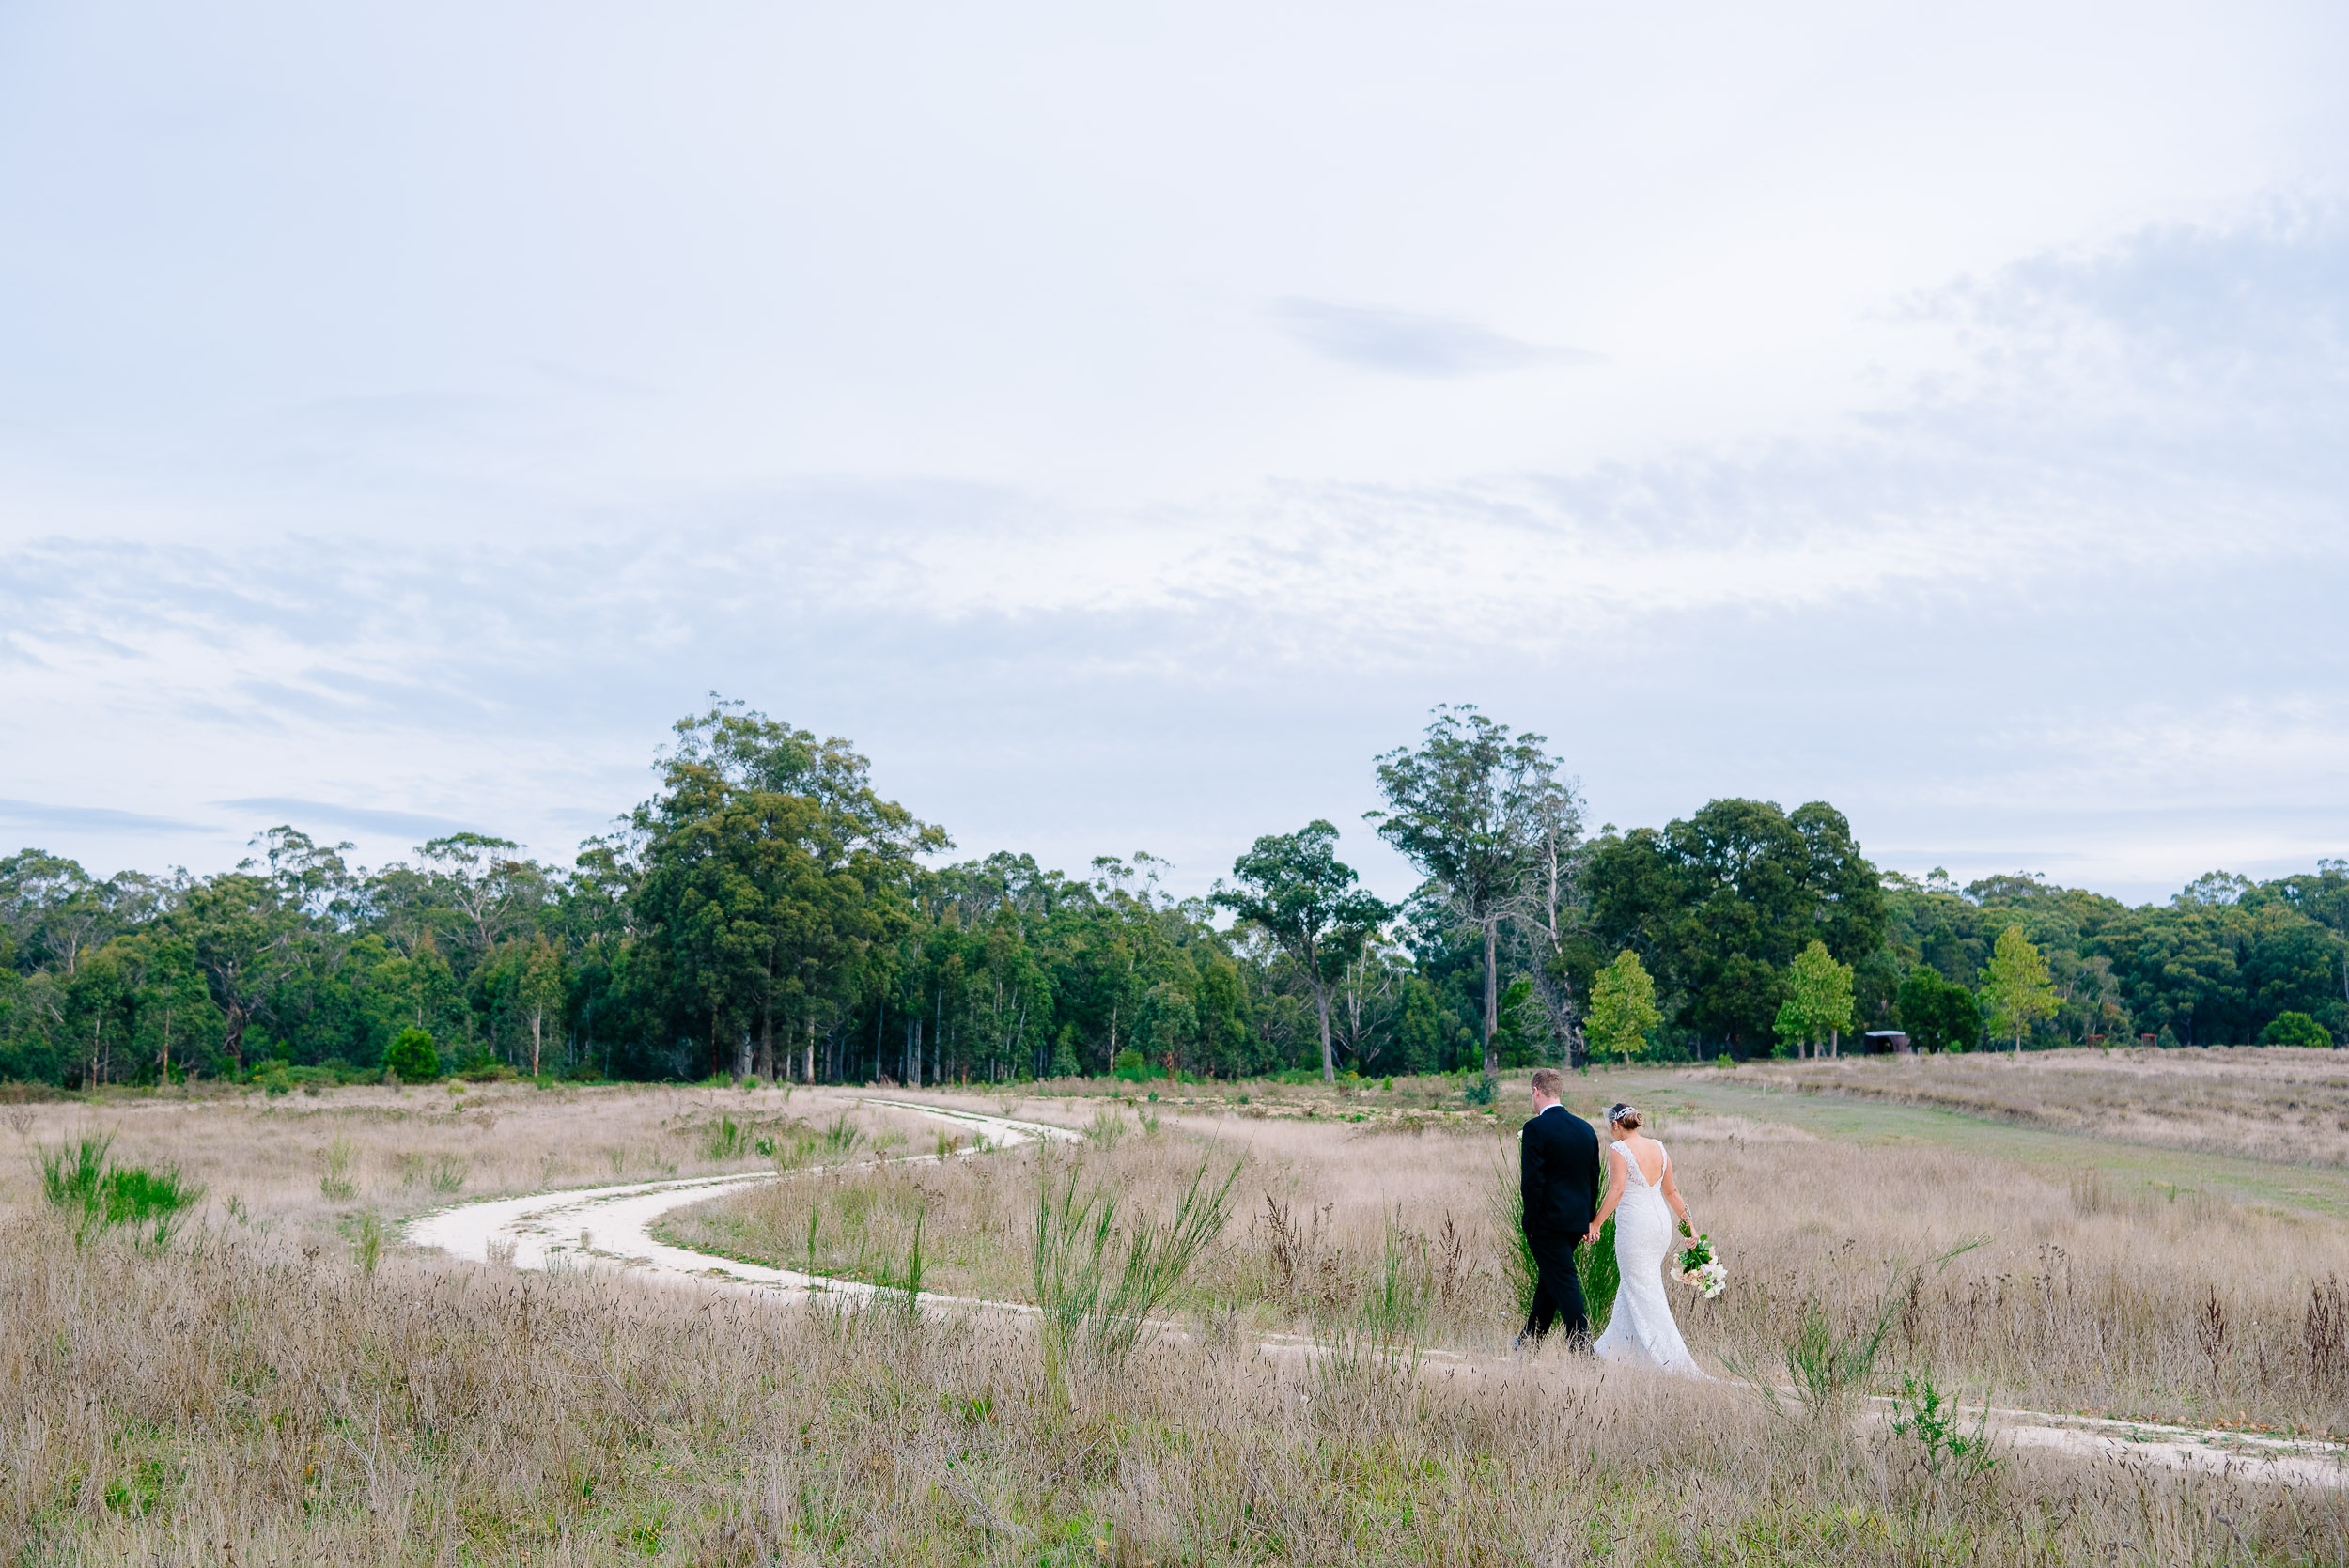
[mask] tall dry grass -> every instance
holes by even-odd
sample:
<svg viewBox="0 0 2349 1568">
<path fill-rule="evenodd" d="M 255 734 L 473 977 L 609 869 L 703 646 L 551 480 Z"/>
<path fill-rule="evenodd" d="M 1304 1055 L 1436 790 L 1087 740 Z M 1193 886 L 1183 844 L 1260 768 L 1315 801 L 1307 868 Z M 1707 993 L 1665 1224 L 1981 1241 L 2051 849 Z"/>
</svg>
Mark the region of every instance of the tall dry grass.
<svg viewBox="0 0 2349 1568">
<path fill-rule="evenodd" d="M 1733 1075 L 1735 1082 L 1953 1110 L 2060 1130 L 2156 1145 L 2281 1162 L 2349 1166 L 2349 1053 L 2298 1048 L 2221 1048 L 2162 1050 L 2140 1048 L 1875 1057 L 1749 1063 Z"/>
<path fill-rule="evenodd" d="M 1773 1366 L 1810 1307 L 1849 1329 L 1872 1318 L 1888 1288 L 1903 1282 L 1882 1372 L 1910 1369 L 2025 1406 L 2205 1424 L 2223 1421 L 2307 1433 L 2349 1433 L 2349 1227 L 2322 1216 L 2237 1204 L 2193 1190 L 2119 1183 L 2087 1167 L 2072 1177 L 1944 1149 L 1837 1146 L 1768 1126 L 1717 1118 L 1661 1126 L 1686 1195 L 1732 1270 L 1731 1288 L 1712 1303 L 1671 1287 L 1690 1346 L 1711 1365 Z M 1203 1158 L 1219 1171 L 1236 1162 L 1243 1213 L 1181 1298 L 1186 1310 L 1251 1329 L 1306 1329 L 1346 1318 L 1401 1277 L 1426 1343 L 1468 1350 L 1499 1350 L 1517 1327 L 1487 1194 L 1495 1179 L 1514 1179 L 1514 1143 L 1505 1132 L 1377 1132 L 1325 1122 L 1170 1116 L 1151 1134 L 1127 1114 L 1122 1136 L 1095 1141 L 1086 1156 L 1097 1179 L 1160 1209 Z M 987 1299 L 1026 1299 L 1039 1161 L 1066 1157 L 1025 1149 L 951 1164 L 848 1169 L 730 1195 L 674 1217 L 665 1234 L 681 1244 L 790 1266 L 883 1281 L 921 1218 L 930 1288 Z M 1945 1267 L 1903 1271 L 1974 1242 Z"/>
<path fill-rule="evenodd" d="M 920 1193 L 931 1287 L 1017 1299 L 1030 1287 L 1034 1149 L 931 1164 L 939 1125 L 808 1092 L 500 1089 L 458 1111 L 439 1090 L 184 1102 L 162 1096 L 35 1107 L 0 1174 L 0 1537 L 23 1561 L 695 1562 L 1910 1562 L 2343 1561 L 2343 1497 L 2019 1453 L 1975 1477 L 1929 1467 L 1916 1442 L 1890 1432 L 1775 1418 L 1734 1385 L 1682 1385 L 1569 1361 L 1411 1360 L 1413 1344 L 1497 1349 L 1512 1327 L 1486 1193 L 1514 1116 L 1345 1121 L 1338 1098 L 1256 1119 L 1234 1101 L 1159 1120 L 1075 1098 L 999 1108 L 1098 1130 L 1081 1152 L 1091 1175 L 1163 1216 L 1201 1159 L 1239 1162 L 1246 1203 L 1178 1309 L 1196 1327 L 1055 1396 L 1029 1326 L 989 1315 L 853 1314 L 614 1277 L 464 1268 L 380 1244 L 389 1220 L 444 1202 L 434 1169 L 461 1167 L 457 1196 L 761 1166 L 758 1136 L 845 1124 L 884 1168 L 805 1170 L 693 1219 L 863 1190 L 878 1247 L 907 1193 Z M 1764 1123 L 1666 1121 L 1683 1186 L 1736 1278 L 1719 1303 L 1673 1297 L 1700 1357 L 1776 1357 L 1811 1304 L 1844 1326 L 1874 1311 L 1891 1270 L 1979 1234 L 1988 1241 L 1898 1300 L 1884 1374 L 1915 1370 L 2018 1405 L 2343 1429 L 2349 1308 L 2325 1282 L 2349 1274 L 2341 1224 L 2082 1174 L 2063 1182 L 1993 1159 L 1904 1148 L 1839 1149 Z M 211 1193 L 199 1220 L 164 1250 L 85 1235 L 41 1202 L 32 1147 L 86 1128 L 113 1134 L 117 1158 L 179 1168 Z M 1259 1352 L 1249 1328 L 1307 1327 L 1346 1353 Z"/>
<path fill-rule="evenodd" d="M 460 1093 L 441 1085 L 395 1090 L 368 1087 L 272 1096 L 252 1092 L 132 1092 L 13 1107 L 0 1139 L 0 1203 L 28 1203 L 35 1190 L 33 1165 L 9 1152 L 93 1135 L 109 1137 L 117 1160 L 177 1171 L 208 1190 L 211 1220 L 290 1227 L 314 1235 L 330 1234 L 363 1212 L 390 1219 L 473 1198 L 761 1169 L 774 1162 L 758 1145 L 812 1132 L 819 1162 L 927 1147 L 937 1124 L 927 1118 L 869 1107 L 853 1095 L 830 1091 L 739 1090 L 670 1086 L 607 1086 L 538 1090 L 525 1083 L 489 1086 Z M 844 1115 L 859 1140 L 852 1149 L 826 1149 L 821 1135 Z"/>
<path fill-rule="evenodd" d="M 527 1276 L 393 1258 L 371 1277 L 234 1228 L 161 1255 L 110 1243 L 78 1247 L 62 1224 L 17 1215 L 0 1232 L 1 1535 L 21 1561 L 51 1563 L 1177 1563 L 1631 1562 L 2079 1564 L 2340 1560 L 2349 1501 L 2246 1482 L 2011 1454 L 1985 1476 L 1937 1473 L 1895 1434 L 1782 1421 L 1717 1389 L 1635 1376 L 1563 1379 L 1554 1366 L 1404 1377 L 1369 1361 L 1318 1363 L 1176 1338 L 1061 1401 L 1048 1389 L 1032 1331 L 1001 1318 L 848 1314 L 577 1274 Z"/>
</svg>

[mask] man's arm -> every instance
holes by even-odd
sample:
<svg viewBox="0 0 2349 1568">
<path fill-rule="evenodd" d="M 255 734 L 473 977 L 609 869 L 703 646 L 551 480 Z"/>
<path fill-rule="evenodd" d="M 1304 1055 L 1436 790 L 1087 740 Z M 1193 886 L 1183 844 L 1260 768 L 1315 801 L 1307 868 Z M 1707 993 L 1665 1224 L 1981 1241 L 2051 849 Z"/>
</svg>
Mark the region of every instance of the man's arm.
<svg viewBox="0 0 2349 1568">
<path fill-rule="evenodd" d="M 1542 1184 L 1543 1169 L 1536 1130 L 1530 1126 L 1520 1132 L 1520 1222 L 1532 1208 L 1535 1197 Z"/>
</svg>

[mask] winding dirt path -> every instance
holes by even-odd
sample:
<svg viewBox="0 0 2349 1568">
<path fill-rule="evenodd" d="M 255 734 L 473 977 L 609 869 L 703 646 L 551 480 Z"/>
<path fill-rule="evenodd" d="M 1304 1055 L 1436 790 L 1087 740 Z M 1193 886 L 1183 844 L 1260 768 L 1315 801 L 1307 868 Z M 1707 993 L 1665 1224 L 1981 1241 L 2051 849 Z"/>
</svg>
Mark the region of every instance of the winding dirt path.
<svg viewBox="0 0 2349 1568">
<path fill-rule="evenodd" d="M 496 1260 L 527 1269 L 614 1265 L 704 1288 L 807 1294 L 851 1299 L 870 1298 L 883 1287 L 712 1256 L 659 1241 L 649 1232 L 664 1215 L 714 1196 L 789 1176 L 766 1172 L 621 1184 L 464 1203 L 421 1216 L 405 1225 L 406 1239 L 476 1263 Z M 2008 1444 L 2077 1455 L 2326 1488 L 2349 1486 L 2349 1445 L 2253 1433 L 2190 1428 L 1992 1407 L 1990 1428 Z M 860 1104 L 934 1117 L 971 1130 L 997 1148 L 1045 1141 L 1078 1141 L 1084 1135 L 1066 1127 L 904 1100 L 860 1096 Z M 1432 1353 L 1453 1377 L 1517 1376 L 1522 1369 L 1505 1358 Z M 1035 1310 L 1027 1304 L 923 1293 L 926 1301 L 1024 1316 Z M 1263 1348 L 1272 1353 L 1311 1354 L 1317 1346 L 1300 1336 L 1267 1337 Z M 1598 1369 L 1553 1358 L 1545 1370 L 1560 1377 Z M 976 1146 L 956 1156 L 905 1156 L 901 1163 L 920 1163 L 977 1153 Z"/>
<path fill-rule="evenodd" d="M 875 1294 L 880 1286 L 712 1256 L 666 1244 L 651 1235 L 651 1228 L 670 1211 L 786 1176 L 763 1171 L 731 1175 L 629 1183 L 464 1203 L 421 1216 L 406 1224 L 407 1239 L 473 1262 L 504 1261 L 518 1268 L 542 1269 L 600 1263 L 709 1282 L 862 1298 Z M 996 1149 L 1044 1141 L 1078 1141 L 1083 1135 L 1064 1127 L 907 1101 L 863 1097 L 861 1104 L 937 1117 L 971 1130 Z M 978 1301 L 924 1292 L 926 1300 L 1024 1312 L 1031 1309 L 1015 1303 Z M 977 1145 L 956 1156 L 907 1156 L 894 1163 L 917 1164 L 977 1153 Z"/>
</svg>

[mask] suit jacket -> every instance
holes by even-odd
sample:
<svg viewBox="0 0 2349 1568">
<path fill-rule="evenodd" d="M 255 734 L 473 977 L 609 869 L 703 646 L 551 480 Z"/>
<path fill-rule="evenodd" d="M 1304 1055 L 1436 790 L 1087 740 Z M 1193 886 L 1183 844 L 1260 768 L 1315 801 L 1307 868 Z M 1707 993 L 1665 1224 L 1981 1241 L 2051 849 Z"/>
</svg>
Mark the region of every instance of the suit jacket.
<svg viewBox="0 0 2349 1568">
<path fill-rule="evenodd" d="M 1579 1237 L 1586 1233 L 1599 1202 L 1599 1152 L 1596 1135 L 1585 1120 L 1555 1106 L 1523 1124 L 1520 1147 L 1523 1227 L 1529 1238 Z"/>
</svg>

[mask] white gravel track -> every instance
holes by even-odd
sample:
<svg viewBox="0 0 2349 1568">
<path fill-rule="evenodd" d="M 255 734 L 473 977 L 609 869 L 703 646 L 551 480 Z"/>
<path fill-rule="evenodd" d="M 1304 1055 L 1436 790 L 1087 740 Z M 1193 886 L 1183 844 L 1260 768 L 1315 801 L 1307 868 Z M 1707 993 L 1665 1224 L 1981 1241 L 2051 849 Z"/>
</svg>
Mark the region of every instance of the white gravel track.
<svg viewBox="0 0 2349 1568">
<path fill-rule="evenodd" d="M 473 1262 L 485 1262 L 510 1246 L 512 1266 L 530 1269 L 600 1265 L 645 1270 L 661 1276 L 758 1288 L 863 1297 L 879 1289 L 869 1284 L 710 1256 L 663 1243 L 650 1235 L 651 1226 L 671 1211 L 731 1191 L 796 1175 L 757 1171 L 739 1174 L 621 1184 L 469 1203 L 420 1216 L 404 1227 L 408 1240 Z M 863 1097 L 859 1103 L 931 1116 L 967 1127 L 997 1148 L 1042 1141 L 1074 1141 L 1083 1136 L 1067 1128 L 909 1101 Z M 1023 1312 L 1029 1310 L 1012 1303 L 969 1302 L 972 1305 Z M 948 1304 L 961 1299 L 925 1292 L 925 1299 Z M 907 1156 L 900 1163 L 924 1163 L 941 1156 Z"/>
</svg>

